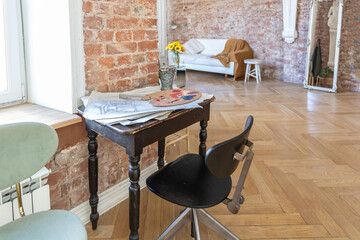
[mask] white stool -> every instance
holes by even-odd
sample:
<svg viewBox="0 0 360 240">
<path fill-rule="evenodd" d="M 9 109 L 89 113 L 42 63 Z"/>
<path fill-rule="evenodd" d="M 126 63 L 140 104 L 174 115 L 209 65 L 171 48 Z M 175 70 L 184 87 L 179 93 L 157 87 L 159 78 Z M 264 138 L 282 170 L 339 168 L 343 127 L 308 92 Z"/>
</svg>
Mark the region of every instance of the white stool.
<svg viewBox="0 0 360 240">
<path fill-rule="evenodd" d="M 261 82 L 261 79 L 260 66 L 262 62 L 262 60 L 256 59 L 245 59 L 244 62 L 245 63 L 247 64 L 246 69 L 245 77 L 244 82 L 248 81 L 250 76 L 256 78 L 257 82 L 257 83 Z M 255 65 L 255 69 L 251 70 L 251 65 Z"/>
</svg>

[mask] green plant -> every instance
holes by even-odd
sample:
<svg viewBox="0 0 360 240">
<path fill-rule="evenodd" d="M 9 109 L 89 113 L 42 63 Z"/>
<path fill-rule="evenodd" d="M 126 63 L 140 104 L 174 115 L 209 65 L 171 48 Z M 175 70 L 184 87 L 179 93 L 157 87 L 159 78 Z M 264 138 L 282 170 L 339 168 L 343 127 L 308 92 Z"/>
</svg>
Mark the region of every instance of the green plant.
<svg viewBox="0 0 360 240">
<path fill-rule="evenodd" d="M 320 71 L 320 72 L 319 76 L 325 78 L 329 75 L 331 74 L 331 75 L 333 74 L 333 70 L 329 67 L 324 68 L 326 69 L 322 68 Z"/>
</svg>

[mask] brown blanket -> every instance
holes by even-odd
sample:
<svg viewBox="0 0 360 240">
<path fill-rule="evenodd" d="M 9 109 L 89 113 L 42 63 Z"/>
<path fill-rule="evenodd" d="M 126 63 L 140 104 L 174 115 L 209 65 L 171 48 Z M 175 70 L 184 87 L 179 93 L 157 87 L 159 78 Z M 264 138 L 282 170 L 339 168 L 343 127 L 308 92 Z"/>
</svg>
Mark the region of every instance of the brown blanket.
<svg viewBox="0 0 360 240">
<path fill-rule="evenodd" d="M 251 48 L 248 43 L 244 40 L 236 39 L 230 39 L 226 42 L 224 50 L 219 54 L 211 58 L 215 58 L 219 60 L 225 67 L 229 66 L 230 62 L 234 62 L 235 63 L 234 74 L 234 79 L 237 79 L 244 76 L 245 74 L 245 69 L 246 67 L 244 63 L 244 59 L 252 59 L 253 57 L 253 52 Z"/>
</svg>

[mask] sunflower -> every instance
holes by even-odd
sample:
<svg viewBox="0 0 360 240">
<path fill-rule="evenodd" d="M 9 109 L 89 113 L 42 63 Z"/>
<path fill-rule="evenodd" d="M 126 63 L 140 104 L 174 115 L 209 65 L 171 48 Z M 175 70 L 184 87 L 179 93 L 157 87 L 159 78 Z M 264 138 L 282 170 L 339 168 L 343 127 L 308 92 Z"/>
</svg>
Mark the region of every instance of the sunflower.
<svg viewBox="0 0 360 240">
<path fill-rule="evenodd" d="M 168 44 L 166 48 L 166 50 L 169 50 L 175 53 L 184 52 L 186 51 L 182 44 L 178 41 L 174 41 L 174 42 Z"/>
<path fill-rule="evenodd" d="M 173 50 L 174 49 L 174 45 L 175 44 L 171 43 L 165 48 L 168 50 Z"/>
</svg>

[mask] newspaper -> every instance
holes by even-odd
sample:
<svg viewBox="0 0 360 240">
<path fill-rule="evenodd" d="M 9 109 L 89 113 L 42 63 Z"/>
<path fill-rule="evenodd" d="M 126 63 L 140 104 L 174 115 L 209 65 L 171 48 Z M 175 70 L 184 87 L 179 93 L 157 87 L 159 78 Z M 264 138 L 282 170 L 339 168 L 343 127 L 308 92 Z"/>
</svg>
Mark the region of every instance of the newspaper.
<svg viewBox="0 0 360 240">
<path fill-rule="evenodd" d="M 159 91 L 161 87 L 157 86 L 155 87 L 149 87 L 121 93 L 102 93 L 93 91 L 89 97 L 82 98 L 83 102 L 85 106 L 84 115 L 85 118 L 107 124 L 115 124 L 119 123 L 123 125 L 128 125 L 145 122 L 151 119 L 156 119 L 161 120 L 167 118 L 172 111 L 181 109 L 200 108 L 202 107 L 198 104 L 213 97 L 213 94 L 202 93 L 202 97 L 195 101 L 182 105 L 167 107 L 155 107 L 150 104 L 151 100 L 147 101 L 141 100 L 143 96 Z"/>
</svg>

